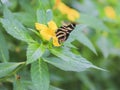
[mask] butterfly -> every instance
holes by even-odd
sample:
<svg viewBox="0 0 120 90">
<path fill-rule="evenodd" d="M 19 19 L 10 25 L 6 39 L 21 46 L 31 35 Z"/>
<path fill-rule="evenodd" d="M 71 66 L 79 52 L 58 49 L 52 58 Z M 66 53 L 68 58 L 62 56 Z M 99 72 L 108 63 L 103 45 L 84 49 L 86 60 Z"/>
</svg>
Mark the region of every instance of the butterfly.
<svg viewBox="0 0 120 90">
<path fill-rule="evenodd" d="M 67 24 L 62 26 L 58 28 L 56 32 L 56 36 L 58 39 L 58 41 L 60 44 L 67 40 L 71 32 L 73 31 L 76 26 L 76 24 L 74 23 L 69 23 L 71 24 Z"/>
</svg>

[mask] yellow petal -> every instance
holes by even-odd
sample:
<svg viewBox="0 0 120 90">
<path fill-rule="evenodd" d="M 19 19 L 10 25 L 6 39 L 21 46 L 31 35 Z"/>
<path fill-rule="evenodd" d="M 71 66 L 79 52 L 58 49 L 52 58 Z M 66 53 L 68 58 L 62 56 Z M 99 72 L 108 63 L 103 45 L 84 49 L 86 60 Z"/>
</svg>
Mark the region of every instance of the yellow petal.
<svg viewBox="0 0 120 90">
<path fill-rule="evenodd" d="M 53 9 L 56 9 L 61 1 L 62 0 L 56 0 L 56 2 Z"/>
<path fill-rule="evenodd" d="M 67 16 L 69 20 L 74 22 L 77 18 L 77 17 L 70 15 Z"/>
<path fill-rule="evenodd" d="M 48 27 L 46 25 L 38 23 L 35 23 L 35 28 L 38 30 L 47 30 Z"/>
<path fill-rule="evenodd" d="M 47 40 L 48 42 L 52 37 L 50 30 L 41 30 L 40 33 L 43 39 Z"/>
<path fill-rule="evenodd" d="M 75 21 L 75 18 L 73 16 L 69 15 L 67 16 L 70 21 Z"/>
<path fill-rule="evenodd" d="M 75 10 L 69 7 L 63 3 L 61 2 L 60 1 L 57 7 L 59 11 L 63 14 L 66 14 L 69 20 L 74 21 L 80 17 L 79 11 L 78 13 L 76 10 Z"/>
<path fill-rule="evenodd" d="M 60 46 L 60 44 L 58 42 L 58 38 L 56 36 L 55 31 L 57 30 L 57 26 L 54 21 L 50 21 L 49 23 L 48 21 L 48 28 L 47 26 L 43 24 L 35 23 L 35 26 L 37 30 L 39 30 L 40 33 L 43 39 L 49 41 L 52 37 L 53 41 L 53 45 L 56 46 Z"/>
<path fill-rule="evenodd" d="M 51 31 L 55 32 L 57 30 L 57 26 L 55 22 L 54 21 L 50 21 L 49 23 L 48 21 L 48 26 Z"/>
<path fill-rule="evenodd" d="M 66 5 L 63 3 L 61 1 L 58 5 L 58 9 L 60 10 L 62 14 L 66 14 L 70 13 L 70 8 Z"/>
<path fill-rule="evenodd" d="M 59 46 L 61 45 L 58 43 L 58 38 L 57 37 L 53 37 L 53 45 L 58 47 Z"/>
<path fill-rule="evenodd" d="M 79 12 L 73 9 L 71 9 L 71 14 L 73 14 L 75 18 L 79 18 L 80 16 Z"/>
<path fill-rule="evenodd" d="M 108 6 L 104 8 L 105 13 L 108 18 L 115 19 L 116 17 L 116 13 L 114 9 L 110 6 Z"/>
</svg>

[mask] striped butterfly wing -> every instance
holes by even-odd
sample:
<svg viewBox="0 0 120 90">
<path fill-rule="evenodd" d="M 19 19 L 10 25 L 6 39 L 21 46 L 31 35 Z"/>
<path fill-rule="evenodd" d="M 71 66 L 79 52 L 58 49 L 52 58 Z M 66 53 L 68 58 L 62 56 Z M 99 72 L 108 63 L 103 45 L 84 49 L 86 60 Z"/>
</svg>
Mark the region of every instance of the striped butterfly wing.
<svg viewBox="0 0 120 90">
<path fill-rule="evenodd" d="M 59 28 L 58 29 L 56 32 L 56 37 L 58 38 L 58 42 L 61 43 L 65 41 L 66 41 L 69 36 L 69 34 L 70 34 L 73 29 L 74 31 L 75 26 L 77 25 L 73 23 L 70 23 L 72 24 L 64 25 Z"/>
</svg>

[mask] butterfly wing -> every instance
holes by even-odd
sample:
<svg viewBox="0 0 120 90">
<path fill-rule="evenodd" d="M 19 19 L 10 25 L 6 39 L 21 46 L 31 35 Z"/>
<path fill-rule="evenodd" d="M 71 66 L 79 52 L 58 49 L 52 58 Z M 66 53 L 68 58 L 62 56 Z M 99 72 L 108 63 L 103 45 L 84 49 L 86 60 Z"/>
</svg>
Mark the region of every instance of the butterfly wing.
<svg viewBox="0 0 120 90">
<path fill-rule="evenodd" d="M 72 31 L 73 31 L 76 25 L 77 24 L 72 23 L 67 25 L 62 26 L 59 28 L 58 29 L 56 32 L 56 37 L 58 38 L 58 42 L 61 43 L 65 41 L 66 41 L 69 36 L 69 35 L 71 32 Z"/>
</svg>

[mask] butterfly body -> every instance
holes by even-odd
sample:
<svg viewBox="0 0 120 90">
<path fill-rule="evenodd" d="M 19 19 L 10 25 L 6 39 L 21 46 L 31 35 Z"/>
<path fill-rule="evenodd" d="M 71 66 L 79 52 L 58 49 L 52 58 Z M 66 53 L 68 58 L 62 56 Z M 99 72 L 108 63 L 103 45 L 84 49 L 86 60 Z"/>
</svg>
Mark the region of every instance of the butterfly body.
<svg viewBox="0 0 120 90">
<path fill-rule="evenodd" d="M 70 34 L 74 29 L 76 25 L 77 24 L 71 23 L 67 25 L 64 25 L 59 28 L 58 29 L 56 32 L 56 37 L 58 38 L 58 42 L 61 43 L 65 41 L 66 41 Z"/>
</svg>

